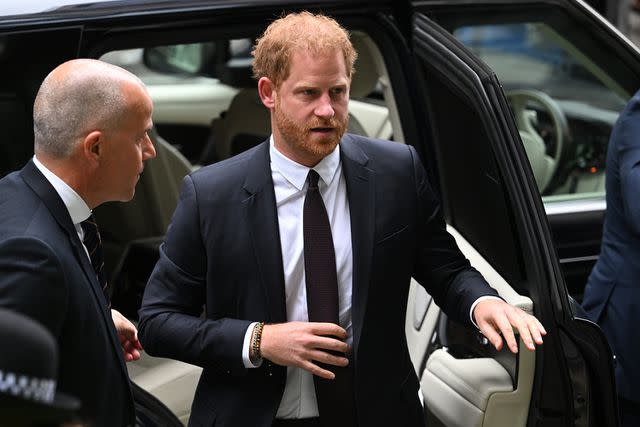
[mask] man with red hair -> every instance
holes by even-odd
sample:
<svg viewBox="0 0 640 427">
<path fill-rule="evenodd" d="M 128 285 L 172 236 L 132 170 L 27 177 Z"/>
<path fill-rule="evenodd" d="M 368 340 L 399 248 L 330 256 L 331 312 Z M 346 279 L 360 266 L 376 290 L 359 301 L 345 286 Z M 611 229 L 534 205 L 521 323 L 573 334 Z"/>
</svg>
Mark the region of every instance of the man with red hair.
<svg viewBox="0 0 640 427">
<path fill-rule="evenodd" d="M 181 199 L 144 296 L 140 327 L 142 341 L 148 353 L 175 358 L 205 367 L 193 403 L 190 425 L 210 425 L 214 421 L 233 426 L 423 426 L 424 417 L 418 396 L 418 382 L 408 351 L 403 327 L 411 276 L 423 285 L 449 316 L 471 326 L 473 320 L 497 349 L 502 346 L 501 332 L 514 353 L 518 349 L 511 326 L 516 327 L 529 349 L 542 342 L 543 328 L 537 319 L 505 303 L 464 258 L 448 231 L 416 151 L 411 146 L 347 134 L 349 92 L 356 54 L 346 31 L 332 18 L 305 12 L 287 15 L 270 24 L 254 48 L 254 73 L 262 102 L 271 112 L 272 136 L 262 144 L 231 159 L 202 169 L 185 178 Z M 198 317 L 204 304 L 207 316 Z"/>
</svg>

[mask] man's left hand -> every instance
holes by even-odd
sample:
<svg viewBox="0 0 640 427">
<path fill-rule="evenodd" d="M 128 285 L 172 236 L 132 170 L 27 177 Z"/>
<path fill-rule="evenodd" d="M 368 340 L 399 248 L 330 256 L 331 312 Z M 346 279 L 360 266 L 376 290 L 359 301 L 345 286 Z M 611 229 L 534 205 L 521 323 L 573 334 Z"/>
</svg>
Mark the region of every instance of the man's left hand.
<svg viewBox="0 0 640 427">
<path fill-rule="evenodd" d="M 486 299 L 477 303 L 473 313 L 476 323 L 485 337 L 490 341 L 497 350 L 501 350 L 503 343 L 503 336 L 510 350 L 514 353 L 518 353 L 518 346 L 513 329 L 515 328 L 519 333 L 524 343 L 529 350 L 535 350 L 535 344 L 540 345 L 543 343 L 542 336 L 546 335 L 546 331 L 538 319 L 520 309 L 508 304 L 502 300 L 496 299 Z"/>
<path fill-rule="evenodd" d="M 125 361 L 128 362 L 138 360 L 140 357 L 140 350 L 142 350 L 142 346 L 138 339 L 136 327 L 124 316 L 119 312 L 117 310 L 111 309 L 112 317 L 121 345 L 123 352 Z"/>
</svg>

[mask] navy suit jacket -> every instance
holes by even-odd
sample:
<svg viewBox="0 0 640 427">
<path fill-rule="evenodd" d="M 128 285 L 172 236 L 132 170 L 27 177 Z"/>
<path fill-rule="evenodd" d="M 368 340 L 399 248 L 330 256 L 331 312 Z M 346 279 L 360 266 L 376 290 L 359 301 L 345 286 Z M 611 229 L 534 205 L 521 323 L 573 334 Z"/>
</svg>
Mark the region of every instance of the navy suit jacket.
<svg viewBox="0 0 640 427">
<path fill-rule="evenodd" d="M 134 425 L 134 413 L 132 395 L 119 341 L 102 291 L 66 207 L 53 187 L 31 161 L 21 171 L 12 173 L 0 180 L 0 306 L 17 311 L 33 318 L 48 328 L 57 340 L 59 348 L 58 390 L 78 397 L 82 402 L 81 415 L 95 427 L 108 427 Z"/>
<path fill-rule="evenodd" d="M 140 335 L 144 346 L 150 354 L 177 359 L 204 367 L 193 403 L 190 426 L 271 426 L 285 387 L 286 368 L 266 362 L 258 369 L 245 369 L 242 360 L 243 337 L 251 321 L 286 322 L 284 278 L 276 204 L 270 166 L 269 143 L 265 143 L 230 159 L 198 170 L 184 179 L 180 200 L 156 266 L 146 289 L 141 310 Z M 353 364 L 358 421 L 361 426 L 421 426 L 424 418 L 418 397 L 418 381 L 409 356 L 404 329 L 409 284 L 412 276 L 422 284 L 451 317 L 468 324 L 470 306 L 479 296 L 497 294 L 469 264 L 446 231 L 438 203 L 426 180 L 425 172 L 414 148 L 403 144 L 369 139 L 347 134 L 340 143 L 342 167 L 346 182 L 351 219 L 353 262 L 352 318 L 353 324 Z M 205 316 L 199 317 L 204 304 Z"/>
<path fill-rule="evenodd" d="M 606 197 L 607 205 L 600 256 L 589 277 L 584 293 L 583 306 L 590 318 L 601 326 L 617 358 L 615 370 L 618 393 L 628 399 L 640 402 L 640 366 L 638 362 L 640 355 L 640 341 L 638 331 L 640 323 L 640 91 L 633 97 L 622 112 L 612 132 L 607 152 L 606 167 Z"/>
</svg>

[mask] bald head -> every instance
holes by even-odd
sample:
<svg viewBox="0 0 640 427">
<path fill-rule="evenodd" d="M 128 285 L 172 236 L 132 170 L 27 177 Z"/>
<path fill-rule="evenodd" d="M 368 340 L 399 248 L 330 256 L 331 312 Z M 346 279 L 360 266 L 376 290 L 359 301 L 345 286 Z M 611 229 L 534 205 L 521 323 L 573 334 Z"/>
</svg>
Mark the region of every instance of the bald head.
<svg viewBox="0 0 640 427">
<path fill-rule="evenodd" d="M 127 111 L 127 103 L 126 88 L 131 85 L 145 87 L 136 76 L 121 68 L 101 61 L 89 59 L 77 59 L 63 63 L 53 70 L 44 80 L 38 92 L 34 105 L 34 144 L 36 154 L 58 159 L 69 158 L 75 144 L 82 140 L 85 134 L 93 130 L 109 131 L 116 128 Z"/>
</svg>

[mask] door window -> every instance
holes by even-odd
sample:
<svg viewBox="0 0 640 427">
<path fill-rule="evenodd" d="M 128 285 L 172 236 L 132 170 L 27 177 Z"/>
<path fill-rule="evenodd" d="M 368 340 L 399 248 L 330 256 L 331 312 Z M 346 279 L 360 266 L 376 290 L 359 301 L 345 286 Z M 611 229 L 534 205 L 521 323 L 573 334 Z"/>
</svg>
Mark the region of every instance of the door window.
<svg viewBox="0 0 640 427">
<path fill-rule="evenodd" d="M 603 197 L 604 189 L 606 150 L 611 129 L 630 95 L 611 78 L 605 70 L 588 57 L 575 45 L 544 22 L 517 22 L 501 24 L 466 25 L 453 29 L 454 36 L 469 48 L 495 71 L 502 84 L 514 114 L 520 135 L 533 170 L 537 185 L 546 202 L 579 198 Z"/>
</svg>

